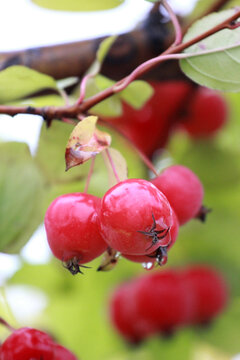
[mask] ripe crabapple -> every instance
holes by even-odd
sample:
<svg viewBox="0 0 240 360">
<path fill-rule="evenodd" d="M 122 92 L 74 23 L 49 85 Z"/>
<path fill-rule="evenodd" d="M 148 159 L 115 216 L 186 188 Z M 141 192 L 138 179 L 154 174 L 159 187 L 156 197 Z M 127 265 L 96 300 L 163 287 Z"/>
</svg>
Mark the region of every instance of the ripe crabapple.
<svg viewBox="0 0 240 360">
<path fill-rule="evenodd" d="M 172 119 L 191 90 L 191 86 L 188 82 L 178 81 L 167 81 L 163 82 L 154 82 L 150 83 L 154 90 L 154 94 L 141 109 L 138 110 L 123 102 L 123 113 L 121 116 L 114 118 L 105 118 L 105 121 L 113 124 L 115 128 L 121 132 L 147 155 L 149 156 L 157 149 L 164 147 L 167 141 L 173 123 Z"/>
<path fill-rule="evenodd" d="M 78 360 L 76 356 L 74 354 L 64 347 L 58 344 L 55 344 L 54 347 L 54 360 Z"/>
<path fill-rule="evenodd" d="M 182 225 L 194 217 L 195 217 L 201 207 L 204 193 L 203 186 L 196 174 L 186 167 L 179 165 L 175 165 L 167 168 L 156 178 L 152 179 L 152 183 L 160 190 L 162 191 L 169 201 L 177 216 L 179 221 L 180 225 Z"/>
<path fill-rule="evenodd" d="M 108 245 L 116 250 L 125 254 L 138 255 L 149 254 L 156 250 L 159 246 L 167 246 L 171 240 L 169 233 L 173 220 L 171 207 L 166 197 L 152 184 L 148 181 L 140 179 L 129 179 L 119 183 L 107 191 L 103 198 L 100 213 L 100 222 L 101 234 Z"/>
<path fill-rule="evenodd" d="M 99 256 L 107 249 L 107 245 L 104 241 L 99 232 L 99 219 L 98 214 L 101 201 L 99 198 L 89 194 L 79 193 L 73 193 L 60 196 L 53 201 L 46 212 L 45 219 L 45 228 L 49 245 L 53 253 L 57 258 L 66 263 L 66 267 L 74 274 L 81 272 L 79 267 Z"/>
<path fill-rule="evenodd" d="M 191 296 L 185 290 L 185 286 L 180 280 L 179 274 L 173 270 L 156 272 L 140 277 L 118 287 L 114 292 L 110 300 L 110 317 L 112 322 L 115 327 L 127 340 L 134 341 L 140 341 L 147 337 L 159 333 L 169 334 L 176 328 L 181 325 L 188 323 L 192 315 L 191 300 Z"/>
<path fill-rule="evenodd" d="M 217 315 L 221 312 L 226 305 L 228 297 L 228 292 L 225 280 L 223 278 L 219 272 L 212 268 L 208 266 L 200 265 L 196 265 L 186 269 L 181 276 L 181 281 L 185 283 L 188 288 L 188 292 L 193 294 L 193 305 L 194 311 L 192 316 L 191 323 L 195 324 L 195 323 L 199 324 L 208 322 Z"/>
<path fill-rule="evenodd" d="M 198 87 L 197 91 L 187 109 L 187 114 L 181 120 L 182 128 L 186 130 L 193 138 L 210 137 L 212 136 L 225 125 L 228 116 L 228 112 L 227 105 L 225 100 L 220 93 L 214 90 L 203 87 Z"/>
<path fill-rule="evenodd" d="M 172 210 L 173 219 L 173 223 L 171 229 L 169 230 L 169 234 L 171 239 L 170 244 L 165 247 L 161 247 L 161 246 L 155 251 L 154 252 L 147 255 L 135 255 L 121 254 L 122 256 L 131 261 L 135 262 L 148 264 L 147 269 L 151 269 L 154 265 L 156 261 L 159 265 L 163 265 L 166 264 L 168 255 L 167 253 L 170 248 L 172 247 L 176 240 L 178 235 L 179 227 L 179 223 L 176 215 L 174 211 Z M 150 263 L 152 263 L 152 267 L 151 268 Z"/>
<path fill-rule="evenodd" d="M 50 336 L 43 332 L 35 329 L 29 328 L 24 327 L 16 330 L 6 339 L 2 345 L 1 350 L 1 360 L 23 360 L 36 359 L 53 360 L 54 356 L 53 341 Z"/>
<path fill-rule="evenodd" d="M 109 305 L 110 319 L 113 325 L 118 331 L 125 339 L 132 343 L 137 343 L 147 337 L 157 332 L 156 326 L 149 321 L 144 319 L 138 314 L 138 310 L 136 305 L 138 300 L 136 297 L 135 286 L 134 282 L 131 282 L 120 285 L 114 292 L 110 300 Z"/>
<path fill-rule="evenodd" d="M 137 304 L 139 316 L 143 319 L 150 321 L 158 328 L 158 332 L 163 332 L 167 333 L 171 332 L 176 328 L 188 322 L 192 314 L 191 302 L 185 290 L 185 284 L 180 281 L 178 272 L 171 270 L 162 271 L 157 271 L 137 279 L 135 286 L 135 293 L 138 300 Z"/>
</svg>

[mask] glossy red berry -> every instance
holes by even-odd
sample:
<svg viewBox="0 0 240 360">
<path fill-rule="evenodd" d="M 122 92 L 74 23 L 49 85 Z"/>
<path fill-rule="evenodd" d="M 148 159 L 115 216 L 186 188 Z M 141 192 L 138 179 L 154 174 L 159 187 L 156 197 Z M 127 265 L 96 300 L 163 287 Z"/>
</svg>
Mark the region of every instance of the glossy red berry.
<svg viewBox="0 0 240 360">
<path fill-rule="evenodd" d="M 195 217 L 201 207 L 203 199 L 204 192 L 202 184 L 196 174 L 186 167 L 179 165 L 175 165 L 169 167 L 163 171 L 160 175 L 152 180 L 152 182 L 157 188 L 163 192 L 169 201 L 177 216 L 179 221 L 180 225 L 182 225 L 194 217 Z"/>
<path fill-rule="evenodd" d="M 227 303 L 228 297 L 228 292 L 227 288 L 226 283 L 221 274 L 216 270 L 208 266 L 198 265 L 194 265 L 196 266 L 190 267 L 183 272 L 181 278 L 188 288 L 188 292 L 193 293 L 193 309 L 194 309 L 191 321 L 191 323 L 205 323 L 210 321 L 223 310 Z"/>
<path fill-rule="evenodd" d="M 178 327 L 188 323 L 192 315 L 191 300 L 191 296 L 185 290 L 185 286 L 180 280 L 178 273 L 172 270 L 156 272 L 132 280 L 132 281 L 117 288 L 113 294 L 110 301 L 110 314 L 111 320 L 114 326 L 122 336 L 131 341 L 140 341 L 149 336 L 160 333 L 170 333 Z"/>
<path fill-rule="evenodd" d="M 138 110 L 133 108 L 127 104 L 123 102 L 123 113 L 121 116 L 114 118 L 106 118 L 105 120 L 113 124 L 115 128 L 124 134 L 147 155 L 151 155 L 156 149 L 161 148 L 166 144 L 172 125 L 172 119 L 188 94 L 191 90 L 191 86 L 188 82 L 178 81 L 167 81 L 163 82 L 154 82 L 150 83 L 154 90 L 154 94 L 142 108 Z"/>
<path fill-rule="evenodd" d="M 135 288 L 136 296 L 138 299 L 138 304 L 137 302 L 139 316 L 143 319 L 147 319 L 153 323 L 158 330 L 158 332 L 171 332 L 178 327 L 187 323 L 192 314 L 191 301 L 185 291 L 185 285 L 180 281 L 178 272 L 171 270 L 167 270 L 165 271 L 160 271 L 149 274 L 138 279 Z"/>
<path fill-rule="evenodd" d="M 74 354 L 64 347 L 58 344 L 55 344 L 54 347 L 54 360 L 78 360 L 77 358 Z"/>
<path fill-rule="evenodd" d="M 169 233 L 171 240 L 168 246 L 164 247 L 160 247 L 155 251 L 147 255 L 134 255 L 122 254 L 124 253 L 120 254 L 127 259 L 134 262 L 142 263 L 144 267 L 148 270 L 152 269 L 153 268 L 155 263 L 162 265 L 166 264 L 167 260 L 167 253 L 169 250 L 174 244 L 177 238 L 179 229 L 179 223 L 176 215 L 174 211 L 172 210 L 173 219 L 173 223 Z"/>
<path fill-rule="evenodd" d="M 54 355 L 53 342 L 50 336 L 43 332 L 35 329 L 29 328 L 21 328 L 16 330 L 6 339 L 2 345 L 1 352 L 1 360 L 26 360 L 35 359 L 54 360 Z"/>
<path fill-rule="evenodd" d="M 109 304 L 110 319 L 113 325 L 122 336 L 129 342 L 136 343 L 153 334 L 157 332 L 155 325 L 151 323 L 148 319 L 146 320 L 141 317 L 138 312 L 137 304 L 138 300 L 136 296 L 135 289 L 135 285 L 134 281 L 129 283 L 123 284 L 116 289 L 112 295 Z"/>
<path fill-rule="evenodd" d="M 66 263 L 66 265 L 73 274 L 79 272 L 79 265 L 87 263 L 100 255 L 107 249 L 107 245 L 102 238 L 99 232 L 99 219 L 98 214 L 101 200 L 93 195 L 80 193 L 73 193 L 60 196 L 52 202 L 47 211 L 45 217 L 45 228 L 49 245 L 53 253 L 57 258 Z"/>
<path fill-rule="evenodd" d="M 195 138 L 208 137 L 212 136 L 225 125 L 228 117 L 228 112 L 227 105 L 225 100 L 220 93 L 214 90 L 203 87 L 199 87 L 197 90 L 195 95 L 192 100 L 187 109 L 187 115 L 181 119 L 182 126 L 191 136 Z"/>
<path fill-rule="evenodd" d="M 148 254 L 154 251 L 160 246 L 167 246 L 170 241 L 170 237 L 169 232 L 173 223 L 171 206 L 165 196 L 152 184 L 148 181 L 140 179 L 129 179 L 119 183 L 107 191 L 102 200 L 100 215 L 100 224 L 102 236 L 109 246 L 122 253 L 136 255 Z"/>
</svg>

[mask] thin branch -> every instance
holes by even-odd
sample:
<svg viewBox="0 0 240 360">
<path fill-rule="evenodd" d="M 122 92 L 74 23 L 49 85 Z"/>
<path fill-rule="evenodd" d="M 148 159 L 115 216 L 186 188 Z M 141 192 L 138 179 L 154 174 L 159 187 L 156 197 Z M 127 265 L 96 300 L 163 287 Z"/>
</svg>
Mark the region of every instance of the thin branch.
<svg viewBox="0 0 240 360">
<path fill-rule="evenodd" d="M 101 119 L 100 120 L 99 122 L 104 126 L 111 128 L 117 132 L 118 134 L 124 138 L 125 141 L 126 139 L 133 148 L 138 155 L 149 170 L 156 176 L 158 176 L 159 175 L 156 168 L 155 168 L 153 164 L 140 148 L 136 145 L 134 144 L 130 138 L 114 125 L 114 122 L 112 123 L 107 122 Z"/>
<path fill-rule="evenodd" d="M 86 113 L 89 109 L 95 105 L 125 88 L 129 83 L 129 79 L 134 79 L 142 75 L 161 62 L 171 58 L 178 58 L 189 57 L 189 54 L 179 54 L 185 49 L 214 34 L 226 28 L 233 29 L 240 26 L 240 22 L 235 22 L 240 16 L 240 10 L 238 10 L 233 15 L 219 24 L 188 41 L 175 46 L 170 47 L 158 57 L 148 60 L 135 69 L 132 73 L 112 86 L 85 100 L 80 105 L 76 104 L 70 106 L 37 108 L 33 107 L 16 107 L 4 105 L 0 107 L 0 113 L 5 114 L 14 115 L 24 113 L 40 115 L 47 121 L 64 117 L 75 118 L 80 114 Z"/>
<path fill-rule="evenodd" d="M 84 190 L 84 193 L 87 193 L 88 191 L 89 186 L 91 178 L 92 177 L 95 163 L 95 156 L 91 159 L 91 163 L 87 178 Z"/>
<path fill-rule="evenodd" d="M 162 0 L 162 4 L 169 14 L 171 20 L 174 27 L 175 33 L 175 40 L 172 46 L 175 46 L 181 43 L 182 41 L 182 32 L 180 24 L 177 17 L 174 12 L 173 10 L 166 0 Z"/>
<path fill-rule="evenodd" d="M 92 78 L 96 75 L 98 74 L 88 74 L 84 76 L 80 84 L 80 95 L 78 100 L 77 103 L 79 106 L 82 103 L 85 97 L 86 91 L 87 81 Z"/>
<path fill-rule="evenodd" d="M 113 161 L 112 157 L 110 153 L 109 149 L 106 149 L 105 151 L 107 156 L 112 169 L 115 177 L 117 181 L 118 184 L 120 181 L 120 179 L 117 173 L 114 162 Z"/>
</svg>

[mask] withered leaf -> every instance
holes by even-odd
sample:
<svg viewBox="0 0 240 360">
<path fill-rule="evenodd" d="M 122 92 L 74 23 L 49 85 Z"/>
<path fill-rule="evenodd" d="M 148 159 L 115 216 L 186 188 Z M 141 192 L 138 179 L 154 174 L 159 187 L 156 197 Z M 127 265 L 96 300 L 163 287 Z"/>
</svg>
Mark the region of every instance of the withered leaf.
<svg viewBox="0 0 240 360">
<path fill-rule="evenodd" d="M 110 146 L 111 140 L 111 136 L 107 133 L 101 131 L 96 128 L 96 123 L 98 118 L 95 116 L 89 116 L 84 119 L 76 125 L 69 138 L 66 149 L 65 153 L 66 171 L 73 167 L 81 164 L 100 153 L 105 149 Z"/>
</svg>

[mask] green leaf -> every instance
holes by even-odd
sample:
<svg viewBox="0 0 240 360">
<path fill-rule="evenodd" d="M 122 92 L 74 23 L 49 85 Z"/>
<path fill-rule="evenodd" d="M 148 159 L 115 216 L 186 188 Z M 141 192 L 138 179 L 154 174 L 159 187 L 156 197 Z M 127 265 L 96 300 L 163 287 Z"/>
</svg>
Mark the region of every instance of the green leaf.
<svg viewBox="0 0 240 360">
<path fill-rule="evenodd" d="M 47 75 L 38 72 L 29 68 L 22 66 L 12 66 L 0 72 L 0 103 L 5 103 L 10 102 L 34 93 L 41 90 L 46 89 L 57 89 L 57 85 L 54 79 Z"/>
<path fill-rule="evenodd" d="M 144 105 L 150 98 L 153 94 L 153 89 L 150 84 L 144 81 L 140 80 L 135 80 L 137 81 L 132 82 L 126 89 L 119 93 L 120 98 L 136 109 L 139 109 L 144 106 Z"/>
<path fill-rule="evenodd" d="M 30 98 L 22 99 L 17 101 L 13 101 L 9 103 L 7 103 L 8 105 L 21 106 L 31 106 L 35 107 L 52 106 L 61 106 L 65 105 L 65 102 L 63 98 L 57 95 L 46 95 L 42 96 L 38 96 Z"/>
<path fill-rule="evenodd" d="M 122 107 L 121 102 L 118 96 L 114 95 L 91 108 L 90 111 L 91 113 L 108 117 L 118 116 L 121 115 L 122 111 Z M 91 79 L 88 80 L 86 90 L 86 98 L 88 98 L 96 94 L 107 87 L 106 83 L 111 83 L 113 82 L 109 79 L 108 78 L 109 82 L 108 81 L 104 79 L 104 81 L 98 80 L 99 75 L 98 74 L 95 78 Z"/>
<path fill-rule="evenodd" d="M 240 90 L 240 44 L 239 40 L 240 34 L 240 27 L 233 30 L 227 29 L 220 31 L 215 34 L 188 48 L 184 52 L 188 54 L 200 55 L 187 58 L 180 61 L 181 68 L 184 73 L 194 81 L 201 85 L 216 89 L 235 92 Z M 211 14 L 193 24 L 184 38 L 184 42 L 185 42 L 210 29 L 228 18 L 234 14 L 234 10 L 226 10 L 221 12 Z M 209 54 L 201 55 L 202 51 L 214 51 Z"/>
<path fill-rule="evenodd" d="M 32 0 L 35 4 L 48 9 L 66 11 L 93 11 L 106 10 L 114 8 L 120 5 L 125 1 L 123 0 L 93 0 L 89 1 L 81 0 L 75 1 L 77 0 Z"/>
<path fill-rule="evenodd" d="M 127 88 L 120 92 L 115 95 L 116 96 L 123 100 L 133 107 L 137 109 L 140 109 L 149 99 L 153 94 L 153 89 L 150 84 L 142 80 L 136 80 L 129 84 Z M 102 75 L 97 75 L 95 79 L 98 88 L 102 90 L 114 85 L 115 83 L 114 81 Z"/>
<path fill-rule="evenodd" d="M 70 86 L 72 86 L 76 84 L 79 80 L 79 78 L 77 77 L 67 77 L 69 78 L 65 78 L 57 81 L 57 87 L 60 89 L 64 89 Z"/>
<path fill-rule="evenodd" d="M 101 66 L 110 48 L 115 40 L 116 40 L 117 36 L 112 36 L 108 37 L 101 42 L 97 51 L 96 58 L 95 60 L 87 71 L 87 74 L 92 76 L 93 77 L 94 77 L 100 72 L 101 68 Z"/>
<path fill-rule="evenodd" d="M 41 207 L 43 195 L 43 180 L 41 175 L 31 156 L 27 145 L 22 143 L 0 143 L 0 232 L 0 252 L 17 253 L 21 248 L 29 239 L 33 232 L 42 221 L 41 212 Z"/>
<path fill-rule="evenodd" d="M 116 40 L 117 36 L 115 35 L 116 36 L 112 36 L 108 37 L 101 42 L 98 49 L 96 56 L 97 60 L 100 64 L 102 64 L 108 52 L 115 40 Z"/>
</svg>

